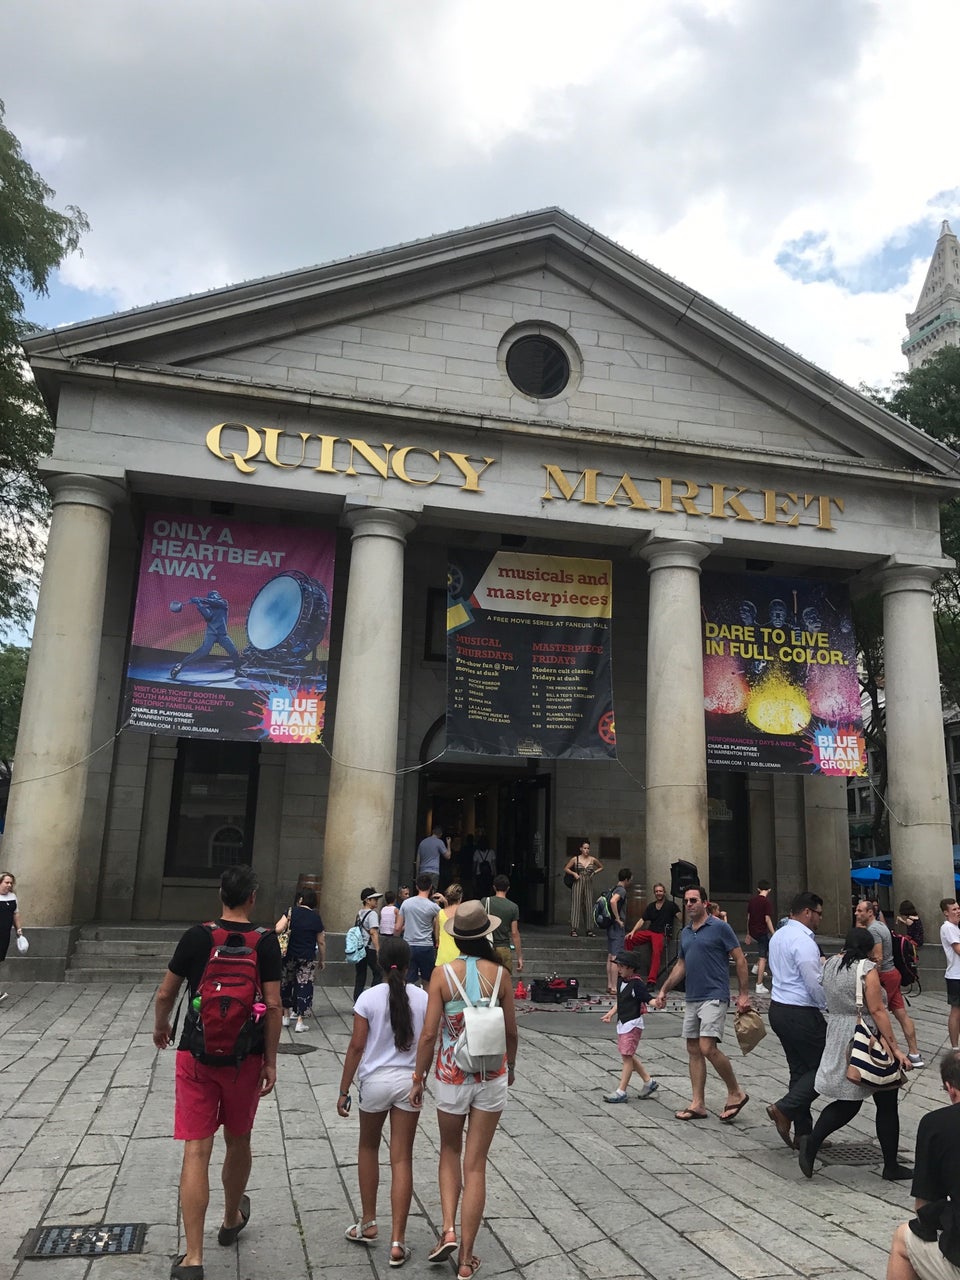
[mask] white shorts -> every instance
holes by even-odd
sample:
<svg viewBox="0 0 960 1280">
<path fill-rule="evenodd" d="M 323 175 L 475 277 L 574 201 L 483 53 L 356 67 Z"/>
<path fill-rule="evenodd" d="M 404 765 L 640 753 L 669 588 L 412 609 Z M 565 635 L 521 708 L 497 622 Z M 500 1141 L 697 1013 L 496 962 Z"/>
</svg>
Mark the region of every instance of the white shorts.
<svg viewBox="0 0 960 1280">
<path fill-rule="evenodd" d="M 958 1280 L 960 1269 L 948 1261 L 940 1251 L 938 1241 L 925 1242 L 907 1227 L 906 1236 L 906 1250 L 912 1267 L 921 1280 Z"/>
<path fill-rule="evenodd" d="M 682 1033 L 686 1039 L 715 1038 L 718 1042 L 722 1039 L 725 1021 L 729 1006 L 729 1001 L 712 1000 L 700 1002 L 689 1002 L 685 1003 Z"/>
<path fill-rule="evenodd" d="M 471 1081 L 460 1084 L 450 1084 L 433 1078 L 432 1087 L 437 1110 L 456 1115 L 467 1115 L 472 1108 L 487 1112 L 502 1112 L 506 1106 L 508 1089 L 506 1073 L 483 1081 Z"/>
<path fill-rule="evenodd" d="M 394 1107 L 406 1111 L 420 1110 L 409 1103 L 409 1095 L 412 1085 L 412 1073 L 409 1067 L 385 1067 L 376 1068 L 359 1083 L 359 1110 L 371 1113 L 383 1113 Z"/>
</svg>

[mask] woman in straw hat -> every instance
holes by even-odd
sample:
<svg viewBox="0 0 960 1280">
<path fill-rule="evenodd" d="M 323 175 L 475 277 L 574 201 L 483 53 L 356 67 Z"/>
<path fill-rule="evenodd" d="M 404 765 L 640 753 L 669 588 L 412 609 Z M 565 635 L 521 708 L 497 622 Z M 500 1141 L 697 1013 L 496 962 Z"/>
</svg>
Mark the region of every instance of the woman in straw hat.
<svg viewBox="0 0 960 1280">
<path fill-rule="evenodd" d="M 513 1084 L 518 1037 L 510 976 L 504 973 L 487 936 L 501 923 L 499 918 L 486 912 L 479 901 L 464 901 L 443 928 L 457 941 L 462 956 L 449 964 L 436 968 L 430 982 L 427 1012 L 419 1043 L 410 1096 L 413 1105 L 422 1105 L 425 1076 L 439 1036 L 433 1090 L 435 1096 L 441 1142 L 439 1168 L 442 1230 L 428 1261 L 438 1263 L 458 1252 L 458 1280 L 470 1280 L 481 1264 L 473 1250 L 485 1206 L 485 1170 L 489 1149 L 507 1099 L 507 1087 Z M 450 975 L 455 975 L 473 1003 L 489 1000 L 496 986 L 498 1002 L 503 1009 L 507 1050 L 500 1069 L 480 1074 L 465 1073 L 454 1060 L 454 1046 L 463 1027 L 464 1004 Z M 462 1188 L 461 1229 L 458 1241 L 455 1223 Z"/>
</svg>

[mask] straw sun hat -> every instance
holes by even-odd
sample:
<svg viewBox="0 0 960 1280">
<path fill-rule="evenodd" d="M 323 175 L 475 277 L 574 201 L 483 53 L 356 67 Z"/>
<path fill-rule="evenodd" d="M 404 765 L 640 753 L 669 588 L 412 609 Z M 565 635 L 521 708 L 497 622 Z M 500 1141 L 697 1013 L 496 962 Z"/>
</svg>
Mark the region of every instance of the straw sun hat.
<svg viewBox="0 0 960 1280">
<path fill-rule="evenodd" d="M 486 912 L 479 900 L 470 900 L 460 904 L 457 908 L 455 915 L 444 923 L 444 930 L 455 939 L 468 940 L 488 935 L 502 923 L 501 918 Z"/>
</svg>

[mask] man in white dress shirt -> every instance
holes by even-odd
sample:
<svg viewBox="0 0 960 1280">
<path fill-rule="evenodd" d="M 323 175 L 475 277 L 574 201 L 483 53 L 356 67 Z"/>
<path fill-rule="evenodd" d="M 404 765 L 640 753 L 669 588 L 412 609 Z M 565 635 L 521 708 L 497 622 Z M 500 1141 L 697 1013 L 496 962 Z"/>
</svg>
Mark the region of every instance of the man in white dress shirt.
<svg viewBox="0 0 960 1280">
<path fill-rule="evenodd" d="M 815 935 L 822 917 L 823 899 L 814 893 L 805 890 L 795 896 L 791 904 L 790 918 L 770 937 L 769 962 L 773 978 L 769 1017 L 771 1028 L 781 1042 L 790 1072 L 790 1084 L 786 1094 L 767 1108 L 767 1114 L 774 1123 L 782 1140 L 791 1148 L 813 1131 L 811 1105 L 817 1094 L 813 1085 L 826 1041 L 825 997 L 820 983 L 821 959 Z"/>
</svg>

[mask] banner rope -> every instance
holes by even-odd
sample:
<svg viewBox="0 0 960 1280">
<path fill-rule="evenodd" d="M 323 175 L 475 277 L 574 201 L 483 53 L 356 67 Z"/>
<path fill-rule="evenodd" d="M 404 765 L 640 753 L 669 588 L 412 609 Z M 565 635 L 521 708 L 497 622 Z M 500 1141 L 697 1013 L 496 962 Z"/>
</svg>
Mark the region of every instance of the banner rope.
<svg viewBox="0 0 960 1280">
<path fill-rule="evenodd" d="M 118 738 L 120 734 L 129 724 L 131 720 L 127 719 L 109 739 L 80 759 L 63 768 L 47 774 L 26 778 L 11 777 L 10 790 L 15 786 L 45 780 L 62 775 L 78 767 L 108 747 Z"/>
</svg>

